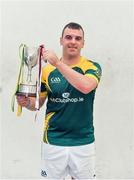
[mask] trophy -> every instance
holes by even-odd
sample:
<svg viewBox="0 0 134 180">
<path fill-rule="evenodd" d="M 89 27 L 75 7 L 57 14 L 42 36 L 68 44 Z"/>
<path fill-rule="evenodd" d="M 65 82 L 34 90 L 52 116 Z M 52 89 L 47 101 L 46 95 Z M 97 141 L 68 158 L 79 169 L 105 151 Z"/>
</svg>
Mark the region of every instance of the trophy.
<svg viewBox="0 0 134 180">
<path fill-rule="evenodd" d="M 39 57 L 39 48 L 34 47 L 30 47 L 24 46 L 23 51 L 22 59 L 23 63 L 22 62 L 23 66 L 22 69 L 24 72 L 23 71 L 23 76 L 21 81 L 18 85 L 18 89 L 16 93 L 16 95 L 32 96 L 36 97 L 36 91 L 37 87 L 36 82 L 36 75 L 33 73 L 32 75 L 32 69 L 37 65 Z"/>
<path fill-rule="evenodd" d="M 16 94 L 17 96 L 36 97 L 36 104 L 35 106 L 36 110 L 39 110 L 39 102 L 40 84 L 41 66 L 42 51 L 44 47 L 44 45 L 40 45 L 39 47 L 29 47 L 24 44 L 21 44 L 19 48 L 19 53 L 21 62 L 20 67 L 17 83 L 15 93 L 14 93 L 12 98 L 11 105 L 12 111 L 14 111 L 14 106 L 15 98 Z M 19 113 L 20 114 L 22 110 L 21 109 L 23 108 L 20 108 Z"/>
</svg>

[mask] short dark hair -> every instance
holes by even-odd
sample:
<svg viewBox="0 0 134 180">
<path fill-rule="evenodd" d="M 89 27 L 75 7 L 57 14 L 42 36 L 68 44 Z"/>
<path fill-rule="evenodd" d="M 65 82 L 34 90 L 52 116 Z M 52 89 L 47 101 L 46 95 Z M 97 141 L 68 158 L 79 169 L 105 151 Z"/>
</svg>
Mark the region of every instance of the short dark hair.
<svg viewBox="0 0 134 180">
<path fill-rule="evenodd" d="M 64 27 L 62 31 L 62 36 L 63 38 L 64 31 L 66 28 L 75 29 L 81 30 L 79 29 L 81 29 L 83 33 L 83 37 L 84 35 L 84 31 L 81 25 L 77 23 L 73 22 L 71 22 L 66 25 Z"/>
</svg>

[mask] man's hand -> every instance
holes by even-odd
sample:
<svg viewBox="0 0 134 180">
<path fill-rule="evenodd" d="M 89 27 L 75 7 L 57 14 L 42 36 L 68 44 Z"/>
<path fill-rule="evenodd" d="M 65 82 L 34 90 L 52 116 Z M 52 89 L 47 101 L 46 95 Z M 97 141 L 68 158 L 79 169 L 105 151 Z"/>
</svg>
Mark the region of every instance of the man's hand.
<svg viewBox="0 0 134 180">
<path fill-rule="evenodd" d="M 23 107 L 27 107 L 29 103 L 29 101 L 28 97 L 24 96 L 16 96 L 18 104 Z"/>
<path fill-rule="evenodd" d="M 56 67 L 60 61 L 56 55 L 52 50 L 43 50 L 43 58 L 45 62 L 47 61 L 52 65 Z"/>
<path fill-rule="evenodd" d="M 36 110 L 35 105 L 36 101 L 35 103 L 36 99 L 36 97 L 32 97 L 20 96 L 16 96 L 18 104 L 21 106 L 26 108 L 32 111 L 35 111 Z M 40 97 L 39 100 L 39 106 L 42 107 L 45 101 L 46 97 Z"/>
</svg>

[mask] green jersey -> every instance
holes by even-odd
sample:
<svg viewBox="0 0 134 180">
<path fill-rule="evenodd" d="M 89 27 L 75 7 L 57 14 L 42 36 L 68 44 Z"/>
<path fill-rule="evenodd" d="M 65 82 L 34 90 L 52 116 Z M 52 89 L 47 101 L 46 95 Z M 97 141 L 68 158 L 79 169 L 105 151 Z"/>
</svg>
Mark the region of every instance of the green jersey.
<svg viewBox="0 0 134 180">
<path fill-rule="evenodd" d="M 92 90 L 89 94 L 84 94 L 72 86 L 64 77 L 58 70 L 58 69 L 51 65 L 47 65 L 47 66 L 43 68 L 42 72 L 41 89 L 41 96 L 47 96 L 46 113 L 44 124 L 44 132 L 43 141 L 54 145 L 67 146 L 72 146 L 85 145 L 93 142 L 95 138 L 94 137 L 93 114 L 93 105 L 95 94 L 96 89 Z M 94 78 L 98 82 L 100 81 L 101 73 L 101 68 L 99 64 L 95 62 L 88 60 L 81 56 L 79 63 L 70 67 L 81 74 Z"/>
</svg>

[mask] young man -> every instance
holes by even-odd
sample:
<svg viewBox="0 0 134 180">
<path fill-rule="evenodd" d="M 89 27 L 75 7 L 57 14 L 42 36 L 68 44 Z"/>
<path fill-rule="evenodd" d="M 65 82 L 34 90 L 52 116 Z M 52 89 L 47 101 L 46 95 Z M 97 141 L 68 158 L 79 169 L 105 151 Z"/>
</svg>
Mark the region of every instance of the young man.
<svg viewBox="0 0 134 180">
<path fill-rule="evenodd" d="M 90 60 L 87 60 L 85 57 L 81 56 L 81 50 L 84 45 L 84 33 L 83 28 L 79 24 L 71 22 L 64 27 L 60 41 L 63 52 L 60 60 L 53 51 L 49 50 L 44 50 L 43 55 L 44 61 L 48 60 L 49 64 L 42 69 L 42 78 L 40 98 L 40 108 L 45 101 L 47 96 L 47 102 L 46 115 L 44 124 L 44 134 L 42 146 L 42 167 L 41 174 L 44 178 L 48 179 L 59 180 L 65 178 L 67 174 L 71 175 L 73 179 L 91 179 L 95 178 L 95 169 L 94 165 L 95 161 L 95 153 L 93 117 L 93 105 L 95 93 L 97 87 L 100 80 L 101 74 L 101 69 L 99 64 Z M 19 104 L 24 107 L 28 108 L 30 110 L 35 110 L 35 97 L 30 97 L 26 98 L 17 96 L 17 99 Z"/>
</svg>

